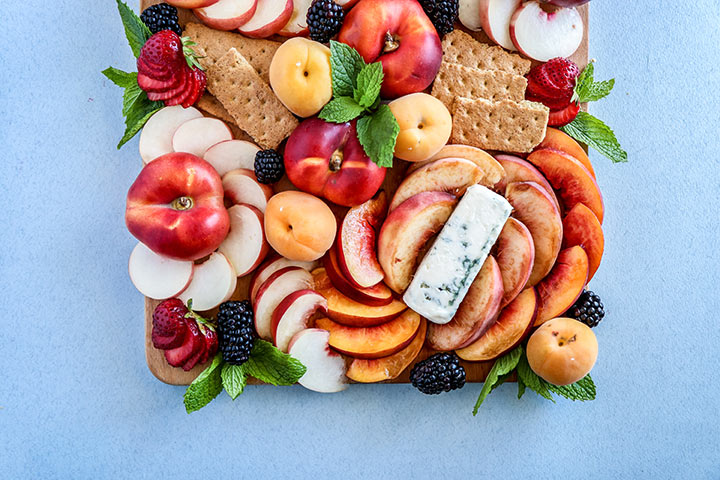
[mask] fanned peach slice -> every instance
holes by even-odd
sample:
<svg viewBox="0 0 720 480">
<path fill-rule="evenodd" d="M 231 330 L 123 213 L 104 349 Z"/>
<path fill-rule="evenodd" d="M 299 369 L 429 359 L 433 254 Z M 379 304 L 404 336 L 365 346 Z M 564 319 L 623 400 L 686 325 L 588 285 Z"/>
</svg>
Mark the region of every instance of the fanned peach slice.
<svg viewBox="0 0 720 480">
<path fill-rule="evenodd" d="M 385 273 L 385 282 L 393 290 L 398 293 L 403 293 L 410 283 L 413 274 L 419 261 L 419 254 L 427 245 L 428 240 L 441 229 L 451 214 L 457 202 L 457 198 L 449 193 L 441 192 L 422 192 L 410 198 L 401 204 L 389 214 L 380 231 L 378 239 L 378 259 Z"/>
<path fill-rule="evenodd" d="M 550 272 L 560 251 L 563 237 L 563 226 L 559 211 L 552 199 L 542 187 L 533 182 L 518 182 L 509 184 L 506 190 L 506 197 L 513 207 L 514 211 L 513 216 L 524 224 L 532 235 L 535 251 L 535 260 L 532 271 L 527 283 L 528 286 L 534 286 Z"/>
<path fill-rule="evenodd" d="M 570 211 L 577 203 L 583 203 L 593 212 L 602 224 L 604 212 L 603 199 L 597 184 L 588 170 L 577 160 L 571 156 L 557 151 L 547 150 L 537 150 L 528 156 L 528 161 L 536 166 L 545 176 L 556 191 L 566 211 Z"/>
<path fill-rule="evenodd" d="M 497 160 L 504 167 L 506 174 L 505 181 L 496 185 L 496 190 L 504 194 L 507 184 L 517 182 L 534 182 L 541 186 L 552 198 L 559 210 L 560 206 L 552 187 L 545 177 L 531 164 L 525 160 L 515 156 L 502 154 L 496 156 Z"/>
<path fill-rule="evenodd" d="M 371 287 L 381 282 L 384 277 L 384 272 L 377 258 L 376 233 L 383 221 L 387 212 L 387 198 L 385 192 L 381 191 L 378 195 L 362 204 L 351 208 L 346 214 L 338 232 L 337 249 L 338 263 L 346 278 L 359 287 Z"/>
<path fill-rule="evenodd" d="M 549 275 L 538 284 L 537 290 L 541 300 L 541 306 L 535 322 L 535 327 L 562 314 L 570 308 L 581 294 L 587 282 L 588 274 L 588 257 L 582 247 L 575 246 L 564 250 L 560 254 L 555 265 Z"/>
<path fill-rule="evenodd" d="M 366 359 L 371 359 L 389 356 L 405 348 L 415 337 L 420 327 L 421 317 L 411 310 L 407 310 L 402 315 L 391 321 L 374 327 L 356 328 L 345 326 L 326 318 L 321 318 L 316 321 L 316 327 L 330 332 L 329 345 L 341 353 L 357 358 Z"/>
<path fill-rule="evenodd" d="M 492 256 L 488 256 L 482 268 L 473 282 L 452 320 L 446 324 L 432 324 L 428 326 L 427 342 L 434 350 L 445 351 L 454 350 L 470 343 L 481 336 L 493 323 L 499 310 L 503 296 L 503 284 L 500 269 L 496 261 Z"/>
<path fill-rule="evenodd" d="M 589 266 L 588 282 L 592 279 L 598 268 L 601 262 L 604 250 L 604 236 L 601 224 L 591 210 L 582 204 L 578 204 L 569 211 L 563 221 L 564 231 L 563 248 L 567 248 L 579 245 L 584 249 L 588 256 Z"/>
<path fill-rule="evenodd" d="M 595 173 L 591 163 L 587 154 L 580 144 L 571 137 L 559 129 L 551 128 L 547 128 L 545 139 L 536 147 L 536 150 L 547 149 L 563 152 L 573 157 L 582 163 L 592 176 L 595 178 Z"/>
<path fill-rule="evenodd" d="M 347 297 L 333 287 L 324 268 L 318 268 L 312 272 L 315 290 L 328 300 L 328 316 L 337 322 L 350 327 L 369 327 L 378 325 L 392 320 L 399 316 L 408 307 L 401 301 L 393 298 L 389 304 L 382 306 L 369 306 Z"/>
<path fill-rule="evenodd" d="M 415 337 L 409 345 L 395 354 L 389 356 L 376 359 L 354 359 L 348 368 L 346 373 L 347 377 L 356 382 L 363 383 L 374 383 L 393 379 L 398 377 L 414 360 L 420 352 L 424 344 L 427 327 L 427 320 L 421 319 L 420 327 Z"/>
<path fill-rule="evenodd" d="M 415 163 L 411 164 L 407 171 L 408 174 L 434 161 L 446 158 L 461 158 L 469 160 L 473 162 L 482 170 L 483 174 L 482 178 L 478 183 L 492 189 L 498 183 L 502 181 L 505 174 L 504 169 L 498 161 L 485 151 L 476 147 L 465 145 L 459 145 L 451 144 L 443 147 L 440 151 L 427 161 Z"/>
<path fill-rule="evenodd" d="M 398 186 L 389 208 L 391 212 L 406 200 L 419 193 L 431 191 L 447 192 L 456 196 L 461 196 L 467 188 L 479 182 L 483 177 L 483 172 L 474 162 L 461 158 L 445 158 L 430 163 L 414 171 Z"/>
<path fill-rule="evenodd" d="M 364 288 L 354 286 L 343 274 L 338 264 L 337 255 L 335 248 L 331 248 L 324 258 L 323 264 L 332 285 L 344 295 L 356 301 L 369 306 L 382 306 L 390 304 L 393 300 L 393 292 L 381 281 L 372 287 Z"/>
<path fill-rule="evenodd" d="M 488 361 L 499 357 L 519 344 L 531 332 L 538 309 L 539 299 L 535 290 L 531 287 L 523 291 L 508 305 L 502 310 L 496 322 L 490 327 L 486 333 L 473 343 L 464 348 L 456 350 L 457 355 L 464 360 L 473 361 Z"/>
<path fill-rule="evenodd" d="M 530 277 L 535 259 L 535 250 L 532 236 L 526 225 L 511 216 L 506 223 L 502 230 L 494 247 L 493 254 L 497 261 L 502 277 L 504 292 L 501 308 L 512 302 L 525 287 Z"/>
</svg>

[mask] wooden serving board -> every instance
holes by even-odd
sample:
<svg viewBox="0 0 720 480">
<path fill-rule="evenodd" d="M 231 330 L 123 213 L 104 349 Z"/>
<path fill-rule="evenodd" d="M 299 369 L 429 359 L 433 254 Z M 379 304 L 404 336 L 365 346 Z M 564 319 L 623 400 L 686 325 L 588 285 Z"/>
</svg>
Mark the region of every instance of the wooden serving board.
<svg viewBox="0 0 720 480">
<path fill-rule="evenodd" d="M 146 298 L 145 303 L 146 358 L 148 366 L 153 375 L 163 382 L 173 385 L 188 385 L 206 368 L 207 364 L 199 365 L 187 372 L 169 365 L 164 357 L 163 351 L 154 348 L 151 341 L 152 319 L 152 314 L 159 301 Z M 588 63 L 589 31 L 589 4 L 578 7 L 585 25 L 584 37 L 580 47 L 571 58 L 582 68 Z M 382 188 L 391 196 L 404 177 L 409 163 L 396 159 L 394 168 L 388 170 L 387 176 Z M 462 361 L 466 374 L 468 383 L 483 382 L 492 366 L 493 362 L 470 362 Z M 233 300 L 242 300 L 248 298 L 249 285 L 252 274 L 239 278 Z M 178 9 L 181 26 L 190 21 L 200 22 L 192 12 L 186 9 Z M 409 383 L 410 367 L 397 378 L 384 383 Z M 467 32 L 480 41 L 493 44 L 483 32 Z M 425 346 L 415 361 L 419 361 L 435 353 Z M 277 186 L 276 191 L 293 189 L 292 185 L 286 179 Z M 141 10 L 151 6 L 163 0 L 141 0 Z M 253 384 L 263 383 L 251 378 L 249 383 Z M 337 209 L 336 214 L 340 215 L 344 214 L 344 209 Z M 208 316 L 216 314 L 216 310 L 205 312 Z M 274 37 L 273 40 L 284 41 L 284 37 Z"/>
</svg>

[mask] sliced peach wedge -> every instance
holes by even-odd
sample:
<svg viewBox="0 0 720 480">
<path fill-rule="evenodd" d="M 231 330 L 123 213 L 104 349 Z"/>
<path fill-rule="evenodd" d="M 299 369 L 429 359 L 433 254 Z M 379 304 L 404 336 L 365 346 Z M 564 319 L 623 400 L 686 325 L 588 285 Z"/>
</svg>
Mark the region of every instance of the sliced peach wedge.
<svg viewBox="0 0 720 480">
<path fill-rule="evenodd" d="M 504 292 L 502 278 L 499 266 L 493 256 L 488 256 L 482 268 L 473 282 L 451 321 L 445 324 L 432 324 L 428 326 L 427 342 L 434 350 L 445 351 L 454 350 L 472 342 L 484 333 L 491 326 L 499 311 Z"/>
<path fill-rule="evenodd" d="M 536 151 L 529 155 L 527 160 L 538 168 L 546 177 L 557 193 L 566 211 L 570 211 L 577 203 L 583 203 L 593 212 L 602 224 L 604 209 L 602 195 L 596 182 L 585 166 L 573 157 L 562 152 L 544 149 Z"/>
<path fill-rule="evenodd" d="M 327 330 L 330 334 L 329 345 L 339 352 L 356 358 L 371 359 L 389 356 L 401 350 L 411 343 L 417 334 L 421 323 L 421 317 L 411 310 L 406 310 L 402 315 L 391 321 L 374 327 L 355 328 L 342 325 L 326 318 L 321 318 L 316 321 L 316 328 Z"/>
<path fill-rule="evenodd" d="M 331 248 L 327 253 L 323 259 L 323 265 L 329 278 L 331 284 L 344 295 L 351 299 L 363 304 L 370 306 L 382 306 L 390 304 L 393 300 L 393 292 L 381 281 L 377 284 L 371 287 L 365 288 L 354 286 L 343 274 L 338 263 L 338 256 L 335 248 Z"/>
<path fill-rule="evenodd" d="M 430 163 L 416 170 L 406 177 L 398 187 L 389 206 L 390 213 L 406 200 L 419 193 L 431 191 L 446 192 L 458 196 L 462 196 L 467 188 L 478 183 L 483 178 L 483 172 L 474 162 L 461 158 L 445 158 Z"/>
<path fill-rule="evenodd" d="M 504 226 L 493 249 L 493 254 L 499 266 L 502 277 L 504 292 L 501 308 L 507 305 L 515 299 L 525 287 L 530 277 L 535 259 L 535 250 L 532 235 L 526 226 L 518 220 L 510 217 Z"/>
<path fill-rule="evenodd" d="M 506 188 L 509 183 L 520 182 L 534 182 L 541 186 L 552 198 L 554 202 L 560 210 L 560 205 L 551 185 L 545 178 L 534 166 L 523 159 L 516 156 L 501 154 L 496 156 L 497 160 L 505 169 L 506 175 L 504 180 L 496 185 L 495 190 L 503 194 Z"/>
<path fill-rule="evenodd" d="M 563 221 L 564 231 L 563 248 L 567 248 L 579 245 L 584 249 L 588 256 L 589 266 L 588 282 L 592 279 L 598 269 L 601 262 L 604 250 L 604 236 L 601 224 L 592 211 L 583 204 L 577 204 L 567 213 Z"/>
<path fill-rule="evenodd" d="M 559 211 L 552 199 L 542 187 L 533 182 L 516 182 L 508 185 L 506 191 L 506 197 L 513 207 L 513 217 L 521 221 L 528 229 L 532 235 L 535 252 L 535 259 L 533 267 L 527 286 L 534 286 L 550 272 L 560 250 L 563 236 L 563 226 Z"/>
<path fill-rule="evenodd" d="M 559 129 L 552 128 L 548 128 L 544 139 L 536 148 L 536 150 L 547 149 L 559 151 L 567 154 L 573 157 L 582 163 L 592 176 L 595 178 L 595 173 L 588 156 L 584 149 L 571 137 Z"/>
<path fill-rule="evenodd" d="M 384 271 L 386 284 L 397 293 L 403 293 L 410 283 L 418 262 L 420 253 L 427 245 L 428 240 L 441 229 L 451 214 L 458 200 L 455 196 L 444 192 L 423 192 L 409 198 L 389 214 L 380 231 L 378 239 L 378 259 Z"/>
<path fill-rule="evenodd" d="M 359 287 L 371 287 L 381 282 L 384 277 L 384 272 L 377 258 L 376 233 L 386 216 L 388 205 L 386 193 L 382 190 L 378 195 L 362 204 L 351 208 L 347 213 L 339 228 L 337 242 L 337 251 L 338 263 L 346 278 Z"/>
<path fill-rule="evenodd" d="M 502 310 L 496 322 L 478 340 L 464 348 L 456 350 L 457 355 L 464 360 L 473 361 L 488 361 L 499 357 L 519 344 L 531 332 L 540 301 L 535 289 L 531 287 L 524 290 L 506 307 Z"/>
<path fill-rule="evenodd" d="M 535 327 L 562 314 L 570 308 L 581 294 L 587 282 L 588 274 L 588 257 L 582 247 L 575 246 L 564 250 L 560 254 L 555 265 L 549 275 L 538 284 L 537 290 L 541 300 L 541 305 L 535 323 Z"/>
<path fill-rule="evenodd" d="M 401 301 L 393 298 L 389 304 L 382 306 L 369 306 L 351 299 L 341 293 L 333 287 L 324 268 L 319 268 L 312 271 L 314 287 L 316 291 L 326 298 L 328 305 L 327 315 L 336 322 L 351 327 L 369 327 L 379 325 L 392 320 L 399 316 L 408 307 Z"/>
<path fill-rule="evenodd" d="M 427 320 L 421 319 L 420 328 L 411 343 L 403 349 L 392 355 L 375 359 L 354 359 L 350 364 L 346 373 L 347 377 L 356 382 L 363 383 L 374 383 L 393 379 L 398 377 L 415 359 L 421 351 L 424 345 L 427 327 Z"/>
<path fill-rule="evenodd" d="M 411 164 L 407 171 L 408 175 L 414 171 L 434 161 L 447 158 L 460 158 L 469 160 L 473 162 L 480 168 L 483 173 L 482 177 L 478 183 L 489 188 L 493 188 L 497 183 L 502 181 L 505 174 L 503 168 L 498 161 L 485 151 L 476 147 L 465 145 L 450 144 L 443 147 L 440 151 L 427 161 L 415 163 Z"/>
</svg>

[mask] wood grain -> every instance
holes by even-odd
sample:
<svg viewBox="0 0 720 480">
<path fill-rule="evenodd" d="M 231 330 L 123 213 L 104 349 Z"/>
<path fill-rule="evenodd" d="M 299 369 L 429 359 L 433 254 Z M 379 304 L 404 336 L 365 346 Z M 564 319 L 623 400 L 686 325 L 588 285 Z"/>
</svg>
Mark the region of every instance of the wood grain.
<svg viewBox="0 0 720 480">
<path fill-rule="evenodd" d="M 173 385 L 188 385 L 203 371 L 206 365 L 199 365 L 187 372 L 179 368 L 171 367 L 165 360 L 163 351 L 154 348 L 151 340 L 152 314 L 159 301 L 146 298 L 145 303 L 146 358 L 148 366 L 153 375 L 163 382 Z M 589 25 L 589 4 L 578 8 L 585 24 L 585 34 L 581 45 L 571 58 L 582 68 L 588 63 L 589 39 L 588 35 Z M 472 383 L 483 382 L 494 362 L 470 362 L 462 361 L 467 373 L 467 382 Z M 389 193 L 394 192 L 402 179 L 408 166 L 406 162 L 396 160 L 396 166 L 389 170 L 383 188 Z M 232 300 L 240 300 L 248 298 L 250 275 L 238 279 L 238 284 Z M 179 18 L 182 26 L 189 21 L 198 21 L 191 11 L 184 9 L 179 9 Z M 409 377 L 410 369 L 408 368 L 397 378 L 386 383 L 409 383 Z M 424 346 L 416 361 L 426 358 L 435 352 Z M 469 32 L 477 39 L 486 43 L 491 43 L 486 35 L 481 32 Z M 160 3 L 161 0 L 141 0 L 141 8 L 144 9 L 153 4 Z M 293 187 L 287 183 L 279 186 L 278 191 Z M 263 383 L 251 378 L 249 383 L 254 384 Z M 206 312 L 213 315 L 216 311 Z M 587 105 L 583 105 L 583 109 L 587 110 Z M 277 37 L 276 40 L 282 40 L 282 37 Z"/>
</svg>

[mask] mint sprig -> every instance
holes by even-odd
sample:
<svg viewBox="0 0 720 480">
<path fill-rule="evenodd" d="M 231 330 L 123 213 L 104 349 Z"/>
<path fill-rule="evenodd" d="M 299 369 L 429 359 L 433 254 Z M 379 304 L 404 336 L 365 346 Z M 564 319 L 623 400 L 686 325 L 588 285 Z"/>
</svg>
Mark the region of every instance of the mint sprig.
<svg viewBox="0 0 720 480">
<path fill-rule="evenodd" d="M 574 90 L 572 101 L 581 103 L 600 100 L 608 95 L 614 87 L 615 79 L 611 79 L 606 81 L 594 82 L 594 65 L 591 61 L 586 67 L 576 81 L 576 86 Z"/>
<path fill-rule="evenodd" d="M 306 373 L 307 369 L 301 362 L 289 355 L 282 352 L 276 348 L 269 342 L 262 340 L 257 340 L 251 352 L 249 360 L 243 365 L 246 373 L 262 381 L 276 386 L 281 385 L 293 385 Z"/>
<path fill-rule="evenodd" d="M 142 47 L 145 43 L 153 34 L 149 29 L 127 4 L 119 0 L 116 0 L 118 10 L 122 20 L 126 36 L 135 58 L 139 57 Z"/>
<path fill-rule="evenodd" d="M 221 376 L 223 388 L 234 401 L 240 394 L 242 394 L 247 383 L 247 375 L 245 372 L 244 365 L 237 365 L 225 364 L 222 367 Z"/>
<path fill-rule="evenodd" d="M 188 414 L 198 410 L 210 403 L 223 389 L 221 374 L 222 356 L 219 352 L 214 358 L 212 363 L 189 385 L 184 395 L 184 402 L 186 410 Z"/>
<path fill-rule="evenodd" d="M 387 105 L 381 104 L 380 93 L 384 76 L 381 62 L 376 62 L 368 65 L 354 48 L 335 41 L 330 41 L 331 54 L 330 58 L 333 93 L 334 98 L 320 111 L 319 118 L 331 123 L 344 123 L 357 119 L 357 131 L 358 139 L 369 158 L 380 167 L 392 167 L 395 144 L 400 129 L 397 121 Z"/>
<path fill-rule="evenodd" d="M 473 410 L 474 417 L 485 399 L 491 392 L 494 386 L 499 382 L 500 378 L 511 373 L 517 366 L 523 352 L 522 346 L 519 346 L 498 359 L 493 366 L 486 378 Z"/>
</svg>

